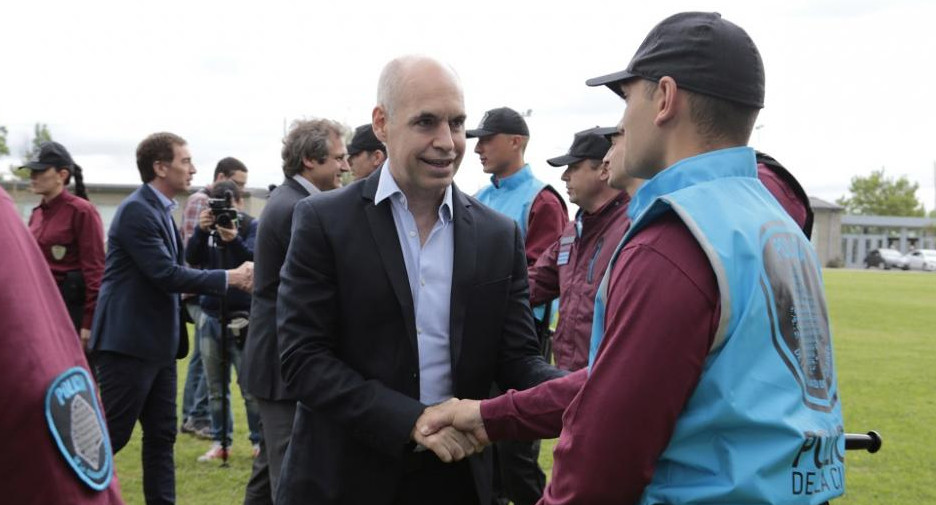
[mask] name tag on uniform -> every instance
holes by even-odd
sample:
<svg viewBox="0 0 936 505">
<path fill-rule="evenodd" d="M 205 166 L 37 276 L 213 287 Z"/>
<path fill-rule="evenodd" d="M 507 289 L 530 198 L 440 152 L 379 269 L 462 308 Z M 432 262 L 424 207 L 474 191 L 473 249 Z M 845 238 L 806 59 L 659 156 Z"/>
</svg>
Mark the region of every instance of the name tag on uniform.
<svg viewBox="0 0 936 505">
<path fill-rule="evenodd" d="M 568 264 L 570 258 L 572 245 L 573 245 L 575 238 L 571 236 L 560 237 L 560 246 L 557 258 L 557 265 L 561 266 Z"/>
</svg>

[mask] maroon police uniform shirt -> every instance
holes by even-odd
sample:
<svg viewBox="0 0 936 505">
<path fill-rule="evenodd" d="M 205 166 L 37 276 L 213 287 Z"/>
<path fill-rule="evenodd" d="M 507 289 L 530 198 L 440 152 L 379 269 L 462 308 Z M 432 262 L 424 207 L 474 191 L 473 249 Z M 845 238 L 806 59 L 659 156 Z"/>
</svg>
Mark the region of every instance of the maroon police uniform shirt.
<svg viewBox="0 0 936 505">
<path fill-rule="evenodd" d="M 528 220 L 527 233 L 525 240 L 525 251 L 528 265 L 533 265 L 544 251 L 558 239 L 569 220 L 567 210 L 563 201 L 554 191 L 544 188 L 536 196 L 531 204 Z"/>
<path fill-rule="evenodd" d="M 635 504 L 652 477 L 656 462 L 668 443 L 678 417 L 697 384 L 720 317 L 719 292 L 713 270 L 701 247 L 678 217 L 669 213 L 640 230 L 622 250 L 611 270 L 606 310 L 605 337 L 590 376 L 585 369 L 522 392 L 511 391 L 497 398 L 481 402 L 481 415 L 491 440 L 507 438 L 531 439 L 560 437 L 555 449 L 552 477 L 539 504 Z M 778 178 L 771 178 L 765 185 L 801 227 L 806 214 L 804 206 Z"/>
<path fill-rule="evenodd" d="M 72 409 L 59 412 L 76 419 L 75 410 L 100 408 L 96 390 L 73 326 L 43 255 L 19 217 L 8 194 L 0 187 L 0 323 L 0 431 L 4 436 L 0 456 L 1 502 L 13 504 L 123 504 L 108 447 L 101 437 L 106 437 L 106 426 L 86 423 L 93 418 L 76 416 L 85 423 L 59 432 L 61 436 L 84 437 L 82 457 L 85 468 L 100 471 L 103 490 L 95 490 L 84 482 L 59 448 L 46 413 L 48 403 L 55 403 L 59 390 L 74 394 L 77 387 L 53 389 L 57 379 L 70 378 L 66 383 L 89 386 L 81 401 L 68 404 Z M 90 454 L 87 447 L 97 447 L 101 452 Z"/>
<path fill-rule="evenodd" d="M 61 194 L 48 203 L 44 202 L 34 208 L 29 221 L 29 228 L 37 243 L 56 281 L 61 283 L 67 272 L 77 270 L 81 271 L 85 284 L 85 298 L 84 311 L 81 328 L 90 329 L 103 273 L 105 259 L 103 226 L 100 216 L 90 202 L 71 194 L 65 189 Z"/>
<path fill-rule="evenodd" d="M 615 248 L 628 228 L 630 221 L 626 213 L 630 197 L 622 190 L 619 194 L 593 213 L 582 213 L 580 236 L 574 221 L 567 224 L 560 238 L 549 247 L 529 270 L 530 300 L 534 307 L 559 296 L 559 319 L 553 339 L 552 350 L 556 366 L 564 370 L 574 371 L 587 366 L 589 345 L 596 292 Z"/>
</svg>

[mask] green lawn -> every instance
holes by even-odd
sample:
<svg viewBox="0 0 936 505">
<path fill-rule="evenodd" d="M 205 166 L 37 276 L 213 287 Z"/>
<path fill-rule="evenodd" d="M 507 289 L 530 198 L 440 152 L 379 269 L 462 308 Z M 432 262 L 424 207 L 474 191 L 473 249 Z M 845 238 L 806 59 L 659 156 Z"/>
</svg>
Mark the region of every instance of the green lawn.
<svg viewBox="0 0 936 505">
<path fill-rule="evenodd" d="M 936 398 L 931 391 L 936 381 L 936 354 L 933 349 L 936 330 L 936 274 L 845 270 L 827 270 L 825 274 L 829 306 L 832 320 L 840 389 L 845 413 L 846 431 L 859 432 L 875 429 L 884 436 L 884 448 L 876 455 L 851 451 L 846 457 L 848 494 L 836 503 L 843 505 L 886 504 L 891 505 L 936 503 L 936 493 L 930 481 L 936 474 Z M 242 399 L 234 387 L 235 441 L 229 468 L 220 468 L 216 463 L 197 463 L 195 458 L 209 448 L 210 443 L 181 434 L 176 445 L 177 495 L 179 504 L 240 504 L 250 470 L 251 461 Z M 143 504 L 140 464 L 140 432 L 137 428 L 131 442 L 116 458 L 118 475 L 127 504 Z M 551 470 L 553 441 L 544 441 L 540 459 L 545 471 Z M 180 361 L 179 370 L 180 405 L 186 365 Z"/>
</svg>

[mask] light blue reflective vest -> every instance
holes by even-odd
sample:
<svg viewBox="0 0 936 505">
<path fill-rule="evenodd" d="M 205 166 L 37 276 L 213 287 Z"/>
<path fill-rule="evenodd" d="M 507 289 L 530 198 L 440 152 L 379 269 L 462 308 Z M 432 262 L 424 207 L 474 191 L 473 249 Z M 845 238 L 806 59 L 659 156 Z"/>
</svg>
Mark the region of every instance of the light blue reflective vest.
<svg viewBox="0 0 936 505">
<path fill-rule="evenodd" d="M 495 176 L 491 176 L 491 185 L 482 188 L 475 196 L 479 201 L 497 211 L 513 219 L 519 226 L 524 241 L 528 231 L 529 215 L 533 202 L 539 192 L 545 188 L 546 184 L 535 177 L 529 164 L 525 164 L 518 172 L 508 177 L 499 179 Z M 534 315 L 537 320 L 542 320 L 545 313 L 545 305 L 534 307 Z M 553 301 L 552 313 L 556 315 L 558 308 L 558 300 Z"/>
<path fill-rule="evenodd" d="M 844 432 L 833 359 L 830 327 L 818 259 L 804 234 L 757 179 L 754 151 L 743 147 L 710 152 L 678 162 L 644 184 L 632 199 L 629 210 L 633 223 L 611 260 L 611 266 L 628 240 L 662 214 L 672 210 L 682 220 L 703 249 L 715 273 L 720 293 L 721 318 L 698 384 L 677 421 L 671 440 L 656 464 L 655 472 L 639 503 L 643 505 L 704 503 L 721 504 L 819 504 L 844 493 Z M 601 366 L 600 357 L 608 284 L 612 269 L 609 265 L 597 296 L 589 366 Z"/>
<path fill-rule="evenodd" d="M 482 188 L 475 196 L 481 202 L 491 208 L 513 219 L 519 226 L 523 237 L 525 240 L 528 229 L 529 214 L 532 203 L 538 193 L 545 187 L 545 183 L 537 179 L 533 174 L 529 164 L 525 164 L 518 172 L 508 177 L 499 179 L 495 176 L 491 176 L 491 185 Z"/>
</svg>

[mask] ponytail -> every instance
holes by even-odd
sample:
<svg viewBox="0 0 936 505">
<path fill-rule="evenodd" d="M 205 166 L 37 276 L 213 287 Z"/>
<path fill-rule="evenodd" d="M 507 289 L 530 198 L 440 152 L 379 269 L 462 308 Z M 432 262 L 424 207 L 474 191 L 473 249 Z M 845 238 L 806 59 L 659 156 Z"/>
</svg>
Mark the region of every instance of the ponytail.
<svg viewBox="0 0 936 505">
<path fill-rule="evenodd" d="M 86 200 L 89 200 L 83 180 L 83 176 L 81 167 L 75 163 L 72 168 L 72 174 L 75 180 L 75 195 Z"/>
</svg>

